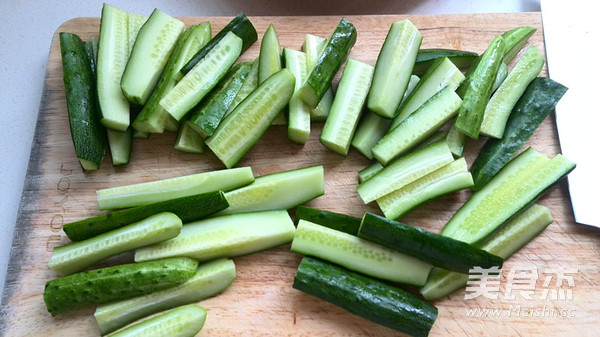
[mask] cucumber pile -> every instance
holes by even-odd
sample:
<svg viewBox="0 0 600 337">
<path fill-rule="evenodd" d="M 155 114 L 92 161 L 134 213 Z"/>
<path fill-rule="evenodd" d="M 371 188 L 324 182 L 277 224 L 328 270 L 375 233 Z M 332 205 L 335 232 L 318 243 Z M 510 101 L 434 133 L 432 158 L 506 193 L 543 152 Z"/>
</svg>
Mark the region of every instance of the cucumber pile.
<svg viewBox="0 0 600 337">
<path fill-rule="evenodd" d="M 533 204 L 544 192 L 575 168 L 575 164 L 559 154 L 551 159 L 530 147 L 514 157 L 568 89 L 539 75 L 545 61 L 535 46 L 525 47 L 535 28 L 521 26 L 494 37 L 482 55 L 468 51 L 420 48 L 424 37 L 408 19 L 392 23 L 374 65 L 361 62 L 349 55 L 357 40 L 357 30 L 347 18 L 341 18 L 328 39 L 307 33 L 302 46 L 282 46 L 274 25 L 269 25 L 260 42 L 260 53 L 254 61 L 238 62 L 241 55 L 259 39 L 255 27 L 242 12 L 213 37 L 210 22 L 189 26 L 156 8 L 148 18 L 104 4 L 98 38 L 85 42 L 72 33 L 60 33 L 66 98 L 75 153 L 84 171 L 100 169 L 107 145 L 114 165 L 128 165 L 134 137 L 147 138 L 151 133 L 178 132 L 174 149 L 191 153 L 213 152 L 227 169 L 97 191 L 98 210 L 119 210 L 67 224 L 62 228 L 73 242 L 55 249 L 48 265 L 62 277 L 48 282 L 44 292 L 45 305 L 52 316 L 96 304 L 95 317 L 102 336 L 157 312 L 167 312 L 125 328 L 114 335 L 133 336 L 138 334 L 193 336 L 203 327 L 208 311 L 194 303 L 224 291 L 236 280 L 233 258 L 291 243 L 290 250 L 303 256 L 292 287 L 337 305 L 354 314 L 413 336 L 427 336 L 437 317 L 437 308 L 397 285 L 416 285 L 426 300 L 440 298 L 466 285 L 468 269 L 497 267 L 553 221 L 547 208 Z M 323 147 L 345 158 L 353 148 L 373 162 L 358 173 L 357 195 L 366 203 L 376 202 L 384 216 L 366 212 L 362 219 L 302 205 L 324 194 L 326 172 L 321 164 L 255 177 L 250 167 L 234 168 L 270 127 L 286 127 L 289 142 L 305 145 L 314 122 L 324 122 L 319 139 Z M 438 235 L 397 221 L 419 205 L 456 191 L 471 188 L 475 190 Z M 467 139 L 488 138 L 472 167 L 462 155 Z M 98 268 L 98 263 L 123 252 L 133 252 L 135 263 Z M 507 65 L 524 48 L 522 55 L 511 70 Z M 340 72 L 339 84 L 332 82 Z"/>
</svg>

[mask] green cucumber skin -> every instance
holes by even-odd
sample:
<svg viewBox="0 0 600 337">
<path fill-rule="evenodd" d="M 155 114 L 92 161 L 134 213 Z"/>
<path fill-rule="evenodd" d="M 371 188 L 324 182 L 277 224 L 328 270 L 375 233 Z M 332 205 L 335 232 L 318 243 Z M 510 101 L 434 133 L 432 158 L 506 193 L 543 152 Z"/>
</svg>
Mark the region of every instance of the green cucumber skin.
<svg viewBox="0 0 600 337">
<path fill-rule="evenodd" d="M 502 138 L 505 129 L 506 123 L 512 109 L 527 87 L 540 73 L 545 62 L 544 58 L 539 52 L 535 46 L 531 45 L 523 54 L 521 58 L 514 67 L 497 90 L 491 97 L 486 106 L 480 132 L 483 135 L 495 138 Z"/>
<path fill-rule="evenodd" d="M 329 39 L 327 44 L 321 53 L 314 67 L 308 76 L 307 80 L 300 89 L 300 94 L 303 100 L 312 108 L 316 108 L 319 103 L 329 88 L 335 75 L 350 52 L 356 41 L 357 33 L 353 24 L 345 18 L 342 18 L 336 27 Z"/>
<path fill-rule="evenodd" d="M 502 36 L 496 36 L 492 41 L 487 49 L 476 64 L 472 65 L 476 67 L 471 77 L 465 76 L 466 77 L 461 86 L 457 89 L 457 93 L 463 98 L 463 103 L 460 107 L 455 125 L 457 129 L 473 139 L 477 140 L 479 136 L 479 132 L 483 118 L 485 107 L 491 96 L 493 85 L 505 51 L 505 44 Z M 464 89 L 464 95 L 460 94 Z"/>
<path fill-rule="evenodd" d="M 131 208 L 109 213 L 75 222 L 70 223 L 63 225 L 63 230 L 70 240 L 75 241 L 81 241 L 112 230 L 120 228 L 148 217 L 154 214 L 162 212 L 171 212 L 176 215 L 185 223 L 203 218 L 227 208 L 229 205 L 222 191 L 215 191 L 163 201 Z"/>
<path fill-rule="evenodd" d="M 309 257 L 304 257 L 299 266 L 293 284 L 293 288 L 324 300 L 340 307 L 352 313 L 392 329 L 415 336 L 427 336 L 437 317 L 437 308 L 423 301 L 417 297 L 399 288 L 330 263 Z"/>
<path fill-rule="evenodd" d="M 502 63 L 499 69 L 492 88 L 492 92 L 495 92 L 505 80 L 509 73 L 507 65 L 504 63 Z"/>
<path fill-rule="evenodd" d="M 138 296 L 169 288 L 184 282 L 193 276 L 199 263 L 192 259 L 181 257 L 138 263 L 132 263 L 83 272 L 52 280 L 46 283 L 44 290 L 44 301 L 49 312 L 54 316 L 58 314 L 92 305 Z"/>
<path fill-rule="evenodd" d="M 505 32 L 502 36 L 505 42 L 505 54 L 503 58 L 503 63 L 507 64 L 515 57 L 525 44 L 530 37 L 535 33 L 537 29 L 533 27 L 527 26 L 520 26 Z"/>
<path fill-rule="evenodd" d="M 83 42 L 77 35 L 62 32 L 59 34 L 63 69 L 63 75 L 71 135 L 76 154 L 84 171 L 91 170 L 97 170 L 100 166 L 105 155 L 106 132 L 100 121 L 100 114 L 96 94 L 96 88 L 93 59 L 89 55 Z"/>
<path fill-rule="evenodd" d="M 281 110 L 287 105 L 294 91 L 295 79 L 292 73 L 287 69 L 283 68 L 261 84 L 223 120 L 213 135 L 206 140 L 206 144 L 227 168 L 232 168 L 258 141 L 278 115 Z M 247 132 L 240 140 L 239 134 L 234 132 L 241 129 Z"/>
<path fill-rule="evenodd" d="M 194 276 L 183 283 L 174 287 L 144 295 L 120 301 L 115 301 L 99 305 L 94 314 L 102 335 L 107 334 L 136 320 L 164 310 L 171 309 L 178 306 L 194 303 L 215 295 L 225 290 L 232 284 L 236 277 L 236 269 L 233 261 L 226 258 L 221 258 L 206 263 L 200 264 Z"/>
<path fill-rule="evenodd" d="M 136 324 L 111 335 L 111 337 L 128 337 L 151 336 L 188 337 L 192 337 L 198 334 L 202 329 L 206 320 L 207 312 L 205 308 L 193 304 L 179 307 Z"/>
<path fill-rule="evenodd" d="M 182 221 L 174 213 L 165 212 L 152 215 L 142 220 L 88 239 L 55 247 L 47 266 L 63 276 L 81 271 L 107 258 L 142 247 L 170 239 L 178 235 L 182 228 Z"/>
<path fill-rule="evenodd" d="M 409 82 L 415 62 L 417 54 L 423 38 L 422 35 L 414 25 L 408 20 L 402 20 L 393 23 L 390 27 L 380 51 L 376 62 L 371 89 L 369 93 L 367 104 L 368 109 L 373 112 L 384 118 L 393 118 L 396 114 Z"/>
<path fill-rule="evenodd" d="M 519 150 L 533 134 L 553 109 L 568 89 L 563 85 L 548 78 L 538 77 L 532 81 L 514 107 L 507 121 L 503 139 L 488 139 L 473 164 L 471 170 L 475 184 L 474 189 L 479 190 L 492 179 Z"/>
<path fill-rule="evenodd" d="M 241 12 L 235 17 L 218 33 L 195 55 L 192 58 L 181 70 L 182 74 L 187 74 L 201 59 L 205 57 L 208 52 L 213 49 L 216 44 L 229 32 L 231 31 L 243 40 L 241 54 L 250 47 L 253 43 L 257 41 L 258 37 L 256 30 L 250 21 L 243 12 Z"/>
<path fill-rule="evenodd" d="M 211 136 L 217 128 L 235 97 L 239 91 L 252 67 L 252 62 L 244 62 L 236 65 L 230 70 L 220 82 L 204 99 L 199 106 L 190 112 L 191 115 L 189 119 L 190 125 L 204 138 Z"/>
<path fill-rule="evenodd" d="M 305 206 L 298 206 L 296 210 L 295 219 L 296 225 L 301 220 L 305 220 L 317 224 L 346 233 L 357 236 L 360 228 L 361 220 L 360 218 L 355 217 L 344 214 L 323 210 L 313 208 Z"/>
<path fill-rule="evenodd" d="M 443 236 L 370 213 L 366 213 L 362 220 L 358 236 L 365 239 L 382 245 L 430 263 L 434 266 L 457 272 L 468 273 L 470 269 L 476 266 L 483 268 L 502 267 L 503 259 L 464 242 Z"/>
<path fill-rule="evenodd" d="M 174 87 L 177 81 L 177 76 L 180 70 L 181 64 L 187 56 L 186 53 L 190 47 L 194 51 L 194 42 L 198 42 L 195 47 L 200 48 L 210 39 L 210 23 L 202 23 L 204 24 L 190 26 L 178 41 L 170 57 L 158 83 L 140 113 L 136 118 L 132 125 L 136 130 L 155 133 L 163 133 L 167 123 L 167 119 L 171 116 L 158 104 L 163 96 Z"/>
<path fill-rule="evenodd" d="M 478 57 L 478 54 L 474 52 L 451 49 L 432 48 L 430 49 L 420 49 L 416 58 L 413 70 L 413 74 L 420 76 L 424 74 L 434 61 L 440 58 L 447 57 L 459 68 L 468 68 L 473 64 Z"/>
<path fill-rule="evenodd" d="M 529 148 L 510 161 L 485 187 L 474 193 L 453 216 L 445 226 L 440 234 L 473 244 L 478 242 L 516 216 L 523 210 L 532 204 L 551 187 L 575 169 L 576 164 L 559 154 L 551 160 L 538 153 L 533 148 Z M 545 159 L 543 163 L 534 163 L 533 167 L 536 171 L 524 176 L 521 169 L 523 161 L 527 162 L 532 153 Z M 502 184 L 510 183 L 514 178 L 521 183 L 516 190 L 508 191 L 502 191 Z M 496 210 L 481 206 L 479 200 L 483 198 L 488 202 L 500 204 Z M 514 200 L 511 192 L 525 194 L 521 200 Z M 465 222 L 465 216 L 473 217 L 473 221 Z M 520 172 L 511 176 L 511 173 L 518 169 Z M 492 216 L 491 212 L 498 213 Z M 532 170 L 529 166 L 524 168 Z M 506 170 L 508 174 L 502 174 Z"/>
<path fill-rule="evenodd" d="M 481 243 L 475 246 L 503 258 L 507 259 L 539 234 L 550 224 L 554 221 L 550 212 L 546 207 L 535 204 L 509 222 L 498 231 L 490 235 Z M 469 275 L 450 271 L 438 268 L 433 268 L 429 276 L 427 283 L 421 288 L 420 292 L 426 300 L 435 300 L 443 297 L 467 285 Z"/>
<path fill-rule="evenodd" d="M 227 111 L 224 117 L 226 117 L 249 95 L 257 88 L 258 84 L 258 58 L 252 62 L 252 67 L 246 78 L 244 82 Z"/>
</svg>

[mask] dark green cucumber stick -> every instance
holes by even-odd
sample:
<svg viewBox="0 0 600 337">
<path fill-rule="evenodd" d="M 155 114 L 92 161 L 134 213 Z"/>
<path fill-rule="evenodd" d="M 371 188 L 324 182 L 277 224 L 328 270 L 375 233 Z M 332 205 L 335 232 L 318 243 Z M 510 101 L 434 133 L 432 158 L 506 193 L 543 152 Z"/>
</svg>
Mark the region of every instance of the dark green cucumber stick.
<svg viewBox="0 0 600 337">
<path fill-rule="evenodd" d="M 54 316 L 58 314 L 92 305 L 139 296 L 165 289 L 181 284 L 190 278 L 196 273 L 198 262 L 190 258 L 179 257 L 139 263 L 132 263 L 83 272 L 52 280 L 46 283 L 44 291 L 44 301 L 49 312 Z"/>
<path fill-rule="evenodd" d="M 457 92 L 461 92 L 461 87 L 465 86 L 463 98 L 463 102 L 459 110 L 455 126 L 461 132 L 474 139 L 478 139 L 485 108 L 491 96 L 494 82 L 499 68 L 502 63 L 502 59 L 504 55 L 505 47 L 502 36 L 496 36 L 492 41 L 477 63 L 471 77 L 465 80 Z"/>
<path fill-rule="evenodd" d="M 304 220 L 356 236 L 359 230 L 361 222 L 360 218 L 324 210 L 322 210 L 304 206 L 298 206 L 296 210 L 295 219 L 295 223 L 298 224 L 299 220 Z"/>
<path fill-rule="evenodd" d="M 100 121 L 100 113 L 98 108 L 93 60 L 88 53 L 90 45 L 87 49 L 84 43 L 76 34 L 59 33 L 63 68 L 63 74 L 71 134 L 76 155 L 84 171 L 98 169 L 105 155 L 106 132 Z"/>
<path fill-rule="evenodd" d="M 432 65 L 434 61 L 440 58 L 446 57 L 460 69 L 468 68 L 478 59 L 478 54 L 474 52 L 460 50 L 432 48 L 433 49 L 420 49 L 417 55 L 413 70 L 413 74 L 420 76 L 426 72 L 428 68 Z"/>
<path fill-rule="evenodd" d="M 535 33 L 537 29 L 533 27 L 527 26 L 520 26 L 505 32 L 502 36 L 505 42 L 505 46 L 506 50 L 503 60 L 504 63 L 509 63 L 518 53 L 523 47 L 529 38 Z"/>
<path fill-rule="evenodd" d="M 222 191 L 216 191 L 183 197 L 150 204 L 122 210 L 66 224 L 62 227 L 65 233 L 72 241 L 79 241 L 134 223 L 154 214 L 162 212 L 171 212 L 178 216 L 184 223 L 197 220 L 222 210 L 228 207 L 228 203 Z"/>
<path fill-rule="evenodd" d="M 474 188 L 478 190 L 491 180 L 520 149 L 535 131 L 552 110 L 567 90 L 566 87 L 548 78 L 538 77 L 531 82 L 513 109 L 507 121 L 503 138 L 499 139 L 490 138 L 485 144 L 472 166 L 471 170 L 475 184 Z"/>
<path fill-rule="evenodd" d="M 321 100 L 331 85 L 333 78 L 345 60 L 351 49 L 355 44 L 357 36 L 356 30 L 352 23 L 343 17 L 334 30 L 314 67 L 303 85 L 298 92 L 299 97 L 308 104 L 311 108 L 315 108 Z"/>
<path fill-rule="evenodd" d="M 405 254 L 415 257 L 439 267 L 457 272 L 468 273 L 470 269 L 476 266 L 483 268 L 502 267 L 503 259 L 467 243 L 414 227 L 367 212 L 363 217 L 358 236 L 364 239 L 372 241 Z"/>
<path fill-rule="evenodd" d="M 400 288 L 349 270 L 334 264 L 308 257 L 304 257 L 299 266 L 293 284 L 294 288 L 343 308 L 351 313 L 395 330 L 414 336 L 427 336 L 437 317 L 438 312 L 437 308 Z"/>
<path fill-rule="evenodd" d="M 198 52 L 181 70 L 182 74 L 187 74 L 192 69 L 226 34 L 231 31 L 242 39 L 242 53 L 247 49 L 255 42 L 257 41 L 258 37 L 256 30 L 250 21 L 243 12 L 241 12 L 233 19 Z"/>
<path fill-rule="evenodd" d="M 253 62 L 243 62 L 234 66 L 208 95 L 203 100 L 199 105 L 190 112 L 189 125 L 205 139 L 213 134 L 224 117 L 235 97 L 239 91 L 252 67 Z"/>
</svg>

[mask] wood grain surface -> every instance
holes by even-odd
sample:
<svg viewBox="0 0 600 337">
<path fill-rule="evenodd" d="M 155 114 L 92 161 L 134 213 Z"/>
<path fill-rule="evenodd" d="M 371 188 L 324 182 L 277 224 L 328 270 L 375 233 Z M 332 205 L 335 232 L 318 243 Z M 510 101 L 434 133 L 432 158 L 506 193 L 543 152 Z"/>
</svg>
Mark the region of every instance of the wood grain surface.
<svg viewBox="0 0 600 337">
<path fill-rule="evenodd" d="M 115 169 L 107 158 L 98 172 L 82 173 L 74 152 L 69 131 L 58 39 L 55 33 L 50 51 L 43 95 L 25 186 L 21 202 L 0 316 L 0 334 L 7 336 L 92 336 L 100 334 L 93 318 L 93 307 L 52 318 L 45 308 L 42 297 L 44 284 L 58 275 L 46 266 L 54 247 L 68 242 L 61 229 L 63 224 L 99 214 L 95 198 L 96 189 L 173 177 L 224 168 L 212 153 L 197 155 L 180 153 L 172 149 L 175 136 L 171 134 L 153 135 L 148 139 L 135 139 L 130 165 Z M 575 224 L 569 202 L 566 182 L 562 181 L 546 193 L 538 202 L 550 208 L 555 220 L 543 233 L 505 263 L 499 299 L 490 300 L 482 296 L 466 300 L 464 289 L 434 303 L 439 309 L 439 315 L 430 336 L 490 335 L 501 336 L 527 335 L 550 336 L 598 335 L 600 303 L 599 231 Z M 289 245 L 253 255 L 234 259 L 239 276 L 232 286 L 219 296 L 200 302 L 208 311 L 208 318 L 201 336 L 394 336 L 400 334 L 352 315 L 332 305 L 293 289 L 292 280 L 301 256 L 290 252 Z M 374 205 L 365 205 L 356 193 L 357 171 L 369 165 L 369 161 L 353 150 L 345 158 L 328 151 L 318 141 L 321 125 L 314 124 L 310 139 L 305 146 L 295 145 L 287 139 L 285 127 L 273 126 L 237 166 L 252 166 L 255 176 L 317 164 L 325 165 L 325 195 L 309 203 L 310 206 L 360 216 L 366 211 L 379 212 Z M 374 65 L 381 45 L 392 22 L 409 18 L 424 34 L 422 48 L 454 48 L 482 52 L 493 37 L 519 25 L 530 25 L 538 29 L 529 41 L 544 52 L 543 36 L 540 13 L 409 16 L 348 16 L 356 26 L 359 36 L 350 57 Z M 299 49 L 306 33 L 327 37 L 341 17 L 310 17 L 250 17 L 261 37 L 268 25 L 274 24 L 283 47 Z M 422 206 L 404 218 L 403 222 L 438 232 L 469 195 L 469 191 L 461 191 Z M 539 274 L 532 300 L 503 298 L 508 273 L 513 268 L 536 268 Z M 560 152 L 552 114 L 528 143 L 550 157 Z M 76 33 L 86 40 L 98 34 L 99 18 L 77 18 L 65 23 L 57 30 Z M 543 285 L 550 269 L 575 268 L 573 287 L 564 282 L 561 287 Z M 181 18 L 188 25 L 209 20 L 215 33 L 232 18 L 213 17 L 209 18 Z M 572 290 L 572 299 L 543 299 L 543 289 Z M 476 308 L 505 310 L 501 317 L 468 315 L 467 310 Z M 482 143 L 469 141 L 465 153 L 468 163 L 472 162 Z M 259 43 L 255 43 L 239 60 L 252 60 L 258 55 Z M 133 261 L 130 253 L 108 260 L 107 264 Z"/>
</svg>

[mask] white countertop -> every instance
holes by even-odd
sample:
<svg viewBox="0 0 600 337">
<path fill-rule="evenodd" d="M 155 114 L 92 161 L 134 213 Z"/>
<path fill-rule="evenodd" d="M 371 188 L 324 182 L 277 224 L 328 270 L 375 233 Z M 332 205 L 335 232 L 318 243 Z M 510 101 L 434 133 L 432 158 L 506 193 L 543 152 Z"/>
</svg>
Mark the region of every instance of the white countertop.
<svg viewBox="0 0 600 337">
<path fill-rule="evenodd" d="M 50 44 L 54 32 L 63 22 L 76 17 L 99 17 L 103 1 L 94 0 L 82 1 L 69 0 L 59 1 L 22 0 L 18 1 L 0 1 L 0 88 L 0 148 L 2 152 L 0 163 L 0 244 L 0 295 L 3 291 L 16 219 L 38 114 Z M 329 0 L 311 1 L 285 1 L 251 0 L 241 1 L 225 0 L 219 1 L 191 0 L 128 1 L 112 0 L 110 4 L 128 11 L 148 15 L 156 7 L 174 16 L 233 16 L 242 11 L 247 15 L 341 15 L 364 14 L 432 14 L 525 12 L 540 11 L 540 0 L 475 1 L 448 0 L 362 1 L 351 0 L 342 2 Z"/>
</svg>

